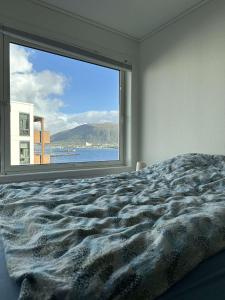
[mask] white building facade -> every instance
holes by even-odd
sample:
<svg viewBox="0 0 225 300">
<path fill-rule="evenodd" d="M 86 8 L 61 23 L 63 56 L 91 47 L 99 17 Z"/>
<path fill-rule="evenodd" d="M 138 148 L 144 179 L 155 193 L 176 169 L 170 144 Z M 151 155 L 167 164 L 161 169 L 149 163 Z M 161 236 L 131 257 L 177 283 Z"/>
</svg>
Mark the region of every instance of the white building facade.
<svg viewBox="0 0 225 300">
<path fill-rule="evenodd" d="M 20 102 L 11 101 L 11 114 L 10 123 L 11 129 L 10 127 L 11 135 L 11 165 L 17 165 L 34 164 L 34 121 L 33 123 L 34 117 L 34 109 L 33 104 Z"/>
</svg>

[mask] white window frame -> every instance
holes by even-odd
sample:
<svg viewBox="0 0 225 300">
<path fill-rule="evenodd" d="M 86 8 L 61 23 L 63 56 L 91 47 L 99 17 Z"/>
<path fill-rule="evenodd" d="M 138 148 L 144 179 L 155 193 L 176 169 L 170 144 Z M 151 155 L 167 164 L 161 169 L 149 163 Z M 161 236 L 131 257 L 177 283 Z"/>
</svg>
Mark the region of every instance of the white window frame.
<svg viewBox="0 0 225 300">
<path fill-rule="evenodd" d="M 3 98 L 4 100 L 4 68 L 3 66 L 4 62 L 3 35 L 0 31 L 0 165 L 0 170 L 1 174 L 4 174 L 5 170 L 4 165 L 4 157 L 5 149 L 4 141 L 5 143 L 4 136 L 4 128 L 5 120 L 4 122 L 5 112 L 5 104 Z"/>
<path fill-rule="evenodd" d="M 46 172 L 79 170 L 92 169 L 97 169 L 113 167 L 123 167 L 127 166 L 126 161 L 126 154 L 125 119 L 125 81 L 126 71 L 120 67 L 91 58 L 86 57 L 68 50 L 49 45 L 42 42 L 17 37 L 10 35 L 0 33 L 0 53 L 3 53 L 0 58 L 1 65 L 3 66 L 0 71 L 2 73 L 0 85 L 1 94 L 0 95 L 1 100 L 0 104 L 1 114 L 1 174 L 12 174 Z M 33 48 L 55 54 L 62 55 L 62 56 L 106 67 L 120 71 L 120 85 L 119 120 L 119 160 L 86 162 L 62 163 L 53 163 L 45 165 L 18 165 L 20 166 L 11 165 L 10 133 L 10 75 L 9 68 L 10 64 L 9 57 L 9 44 L 12 43 L 27 47 Z"/>
</svg>

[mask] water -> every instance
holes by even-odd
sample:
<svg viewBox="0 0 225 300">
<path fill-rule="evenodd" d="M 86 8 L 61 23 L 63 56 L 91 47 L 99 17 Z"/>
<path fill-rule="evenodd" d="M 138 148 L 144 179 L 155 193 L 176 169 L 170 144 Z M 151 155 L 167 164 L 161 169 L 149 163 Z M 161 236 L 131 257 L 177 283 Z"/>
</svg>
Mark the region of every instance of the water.
<svg viewBox="0 0 225 300">
<path fill-rule="evenodd" d="M 119 150 L 116 148 L 99 148 L 101 149 L 95 148 L 77 148 L 67 151 L 64 149 L 56 148 L 51 150 L 51 163 L 61 163 L 82 162 L 103 161 L 118 160 L 119 158 Z"/>
</svg>

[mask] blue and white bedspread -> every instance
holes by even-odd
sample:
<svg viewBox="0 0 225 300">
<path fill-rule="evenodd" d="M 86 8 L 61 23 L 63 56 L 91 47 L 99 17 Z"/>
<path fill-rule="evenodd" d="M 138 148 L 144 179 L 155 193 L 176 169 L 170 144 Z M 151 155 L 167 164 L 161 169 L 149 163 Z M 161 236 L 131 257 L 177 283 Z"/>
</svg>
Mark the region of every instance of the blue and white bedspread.
<svg viewBox="0 0 225 300">
<path fill-rule="evenodd" d="M 59 299 L 115 300 L 124 299 L 154 299 L 165 291 L 202 261 L 208 257 L 225 248 L 225 156 L 216 156 L 197 154 L 189 154 L 179 156 L 140 171 L 101 178 L 78 180 L 65 179 L 48 182 L 28 182 L 16 184 L 0 185 L 0 223 L 6 254 L 7 264 L 11 277 L 21 283 L 20 299 L 36 299 L 40 300 Z"/>
</svg>

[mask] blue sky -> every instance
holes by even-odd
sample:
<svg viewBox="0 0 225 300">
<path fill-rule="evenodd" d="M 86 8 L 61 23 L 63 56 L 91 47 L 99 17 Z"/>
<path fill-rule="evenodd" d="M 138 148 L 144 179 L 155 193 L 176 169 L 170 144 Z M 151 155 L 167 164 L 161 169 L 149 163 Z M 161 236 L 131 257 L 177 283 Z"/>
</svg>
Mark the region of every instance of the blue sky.
<svg viewBox="0 0 225 300">
<path fill-rule="evenodd" d="M 76 113 L 81 113 L 87 111 L 103 111 L 118 110 L 119 100 L 119 71 L 76 60 L 56 55 L 50 54 L 46 52 L 37 50 L 33 50 L 30 59 L 33 65 L 34 70 L 38 72 L 45 70 L 49 70 L 61 74 L 67 78 L 67 82 L 64 93 L 61 97 L 65 105 L 59 109 L 60 111 L 67 114 Z"/>
</svg>

